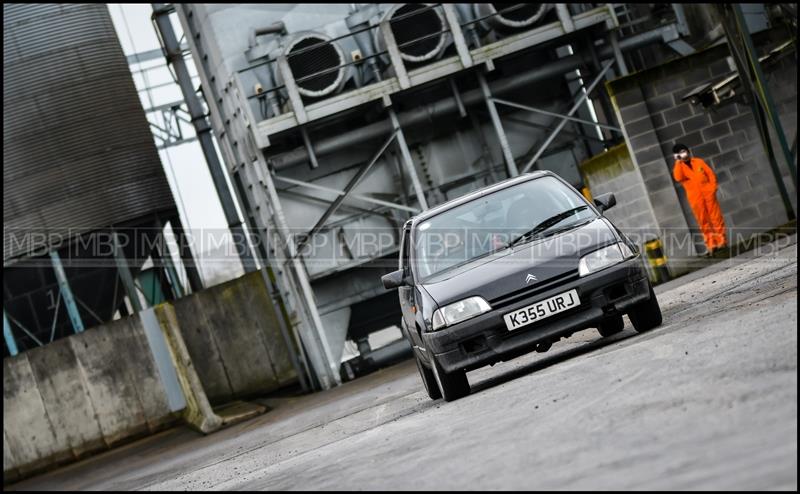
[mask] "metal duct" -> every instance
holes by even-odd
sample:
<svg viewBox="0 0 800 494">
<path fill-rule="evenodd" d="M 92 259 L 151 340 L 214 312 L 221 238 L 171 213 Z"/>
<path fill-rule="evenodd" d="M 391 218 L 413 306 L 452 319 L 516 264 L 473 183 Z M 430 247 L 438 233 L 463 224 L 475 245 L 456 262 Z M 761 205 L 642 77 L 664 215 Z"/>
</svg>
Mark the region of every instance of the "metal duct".
<svg viewBox="0 0 800 494">
<path fill-rule="evenodd" d="M 309 97 L 322 97 L 340 91 L 345 81 L 345 68 L 341 66 L 346 63 L 342 49 L 325 34 L 313 32 L 299 34 L 288 44 L 284 50 L 290 68 L 297 84 L 298 91 L 301 95 Z M 317 76 L 302 80 L 305 77 L 339 66 L 339 70 L 332 70 Z M 279 84 L 282 84 L 279 72 L 278 74 Z"/>
<path fill-rule="evenodd" d="M 540 21 L 545 15 L 552 8 L 553 4 L 541 3 L 513 4 L 496 3 L 479 3 L 474 5 L 475 13 L 477 18 L 492 16 L 486 19 L 486 23 L 496 30 L 505 31 L 527 28 Z M 507 9 L 512 9 L 508 11 L 498 14 L 498 11 L 502 11 Z"/>
<path fill-rule="evenodd" d="M 387 11 L 381 21 L 388 19 L 397 44 L 403 60 L 409 62 L 424 62 L 435 58 L 442 53 L 447 42 L 446 26 L 446 21 L 437 8 L 430 8 L 432 4 L 398 4 Z M 380 29 L 375 29 L 374 33 L 376 45 L 381 52 L 387 49 Z M 425 37 L 441 31 L 438 36 Z M 402 45 L 417 40 L 421 40 L 405 46 Z"/>
</svg>

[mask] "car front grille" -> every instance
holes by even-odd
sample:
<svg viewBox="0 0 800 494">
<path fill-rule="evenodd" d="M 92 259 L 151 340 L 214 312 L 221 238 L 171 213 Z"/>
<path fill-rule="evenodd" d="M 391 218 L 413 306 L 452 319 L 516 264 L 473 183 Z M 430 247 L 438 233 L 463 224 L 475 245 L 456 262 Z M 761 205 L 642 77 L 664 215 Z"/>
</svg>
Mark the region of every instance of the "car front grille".
<svg viewBox="0 0 800 494">
<path fill-rule="evenodd" d="M 497 309 L 513 304 L 519 301 L 547 291 L 560 284 L 571 282 L 579 278 L 578 270 L 576 269 L 556 276 L 533 286 L 525 287 L 521 289 L 496 298 L 489 301 L 492 308 Z"/>
</svg>

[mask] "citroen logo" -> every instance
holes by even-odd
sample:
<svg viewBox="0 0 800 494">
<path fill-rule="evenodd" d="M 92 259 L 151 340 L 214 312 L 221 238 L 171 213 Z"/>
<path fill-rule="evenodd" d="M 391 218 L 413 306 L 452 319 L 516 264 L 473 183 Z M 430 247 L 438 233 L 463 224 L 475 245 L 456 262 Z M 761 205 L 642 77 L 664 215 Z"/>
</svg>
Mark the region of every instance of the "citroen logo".
<svg viewBox="0 0 800 494">
<path fill-rule="evenodd" d="M 536 277 L 535 276 L 531 274 L 527 274 L 526 279 L 526 284 L 530 283 L 532 281 L 538 281 Z"/>
</svg>

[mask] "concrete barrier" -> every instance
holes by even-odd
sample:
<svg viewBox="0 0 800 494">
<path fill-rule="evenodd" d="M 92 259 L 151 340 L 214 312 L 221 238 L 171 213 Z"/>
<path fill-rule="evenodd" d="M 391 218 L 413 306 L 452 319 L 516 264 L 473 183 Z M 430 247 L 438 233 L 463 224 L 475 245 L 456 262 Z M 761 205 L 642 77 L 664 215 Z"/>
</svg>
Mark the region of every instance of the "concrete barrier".
<svg viewBox="0 0 800 494">
<path fill-rule="evenodd" d="M 178 300 L 149 309 L 139 314 L 102 325 L 3 360 L 4 423 L 4 484 L 83 457 L 166 427 L 183 418 L 189 425 L 203 433 L 213 432 L 234 419 L 216 414 L 210 405 L 227 403 L 238 398 L 264 394 L 297 381 L 297 375 L 290 361 L 289 350 L 281 335 L 273 305 L 260 274 L 256 272 Z"/>
<path fill-rule="evenodd" d="M 291 364 L 289 352 L 281 335 L 274 307 L 259 272 L 252 272 L 229 282 L 212 287 L 190 297 L 186 297 L 174 302 L 176 314 L 187 348 L 209 400 L 214 405 L 275 390 L 297 380 L 297 375 Z"/>
<path fill-rule="evenodd" d="M 4 386 L 4 483 L 35 473 L 51 466 L 73 461 L 92 453 L 112 447 L 123 441 L 159 430 L 171 424 L 177 417 L 170 408 L 138 315 L 109 323 L 4 360 L 3 378 Z"/>
</svg>

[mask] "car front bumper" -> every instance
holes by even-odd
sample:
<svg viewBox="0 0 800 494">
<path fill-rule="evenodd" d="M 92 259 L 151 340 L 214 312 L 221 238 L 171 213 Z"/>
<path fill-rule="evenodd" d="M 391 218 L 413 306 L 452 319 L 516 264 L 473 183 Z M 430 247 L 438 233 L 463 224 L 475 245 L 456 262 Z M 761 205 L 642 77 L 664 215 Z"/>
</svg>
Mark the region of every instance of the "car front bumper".
<svg viewBox="0 0 800 494">
<path fill-rule="evenodd" d="M 626 312 L 631 306 L 649 299 L 648 280 L 639 255 L 633 258 L 590 275 L 570 280 L 544 291 L 455 325 L 435 332 L 424 332 L 422 336 L 426 346 L 446 372 L 461 370 L 471 370 L 497 362 L 511 359 L 534 350 L 537 344 L 560 339 L 580 330 L 598 326 L 604 319 Z M 533 303 L 571 290 L 576 288 L 582 304 L 533 324 L 510 331 L 506 328 L 503 315 Z"/>
</svg>

